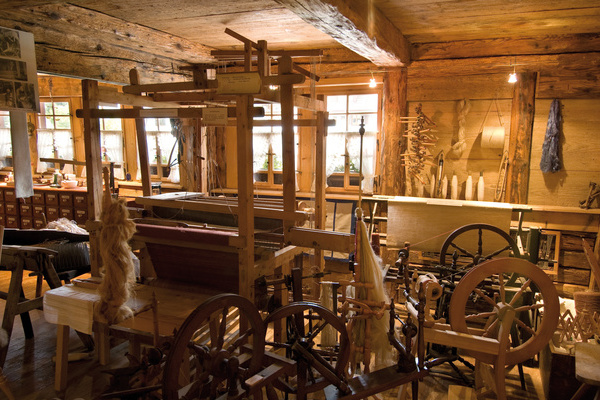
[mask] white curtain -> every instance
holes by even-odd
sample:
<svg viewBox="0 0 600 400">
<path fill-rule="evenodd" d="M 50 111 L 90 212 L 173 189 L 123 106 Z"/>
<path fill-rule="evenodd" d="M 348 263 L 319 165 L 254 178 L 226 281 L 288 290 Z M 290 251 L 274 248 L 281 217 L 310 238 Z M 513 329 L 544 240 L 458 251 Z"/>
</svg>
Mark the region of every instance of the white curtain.
<svg viewBox="0 0 600 400">
<path fill-rule="evenodd" d="M 329 132 L 327 136 L 327 146 L 326 175 L 328 177 L 335 172 L 344 172 L 344 158 L 346 147 L 349 155 L 350 165 L 358 171 L 360 164 L 360 135 L 356 132 Z M 375 165 L 376 144 L 377 132 L 366 132 L 363 137 L 363 156 L 362 173 L 364 177 L 362 184 L 362 189 L 367 192 L 373 191 L 373 181 Z"/>
</svg>

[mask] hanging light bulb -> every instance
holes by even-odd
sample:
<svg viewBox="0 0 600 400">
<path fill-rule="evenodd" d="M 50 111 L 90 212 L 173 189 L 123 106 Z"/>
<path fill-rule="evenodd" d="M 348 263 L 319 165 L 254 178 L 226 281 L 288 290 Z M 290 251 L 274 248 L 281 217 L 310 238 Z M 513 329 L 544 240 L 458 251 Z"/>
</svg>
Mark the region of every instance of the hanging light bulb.
<svg viewBox="0 0 600 400">
<path fill-rule="evenodd" d="M 509 75 L 508 82 L 511 83 L 515 83 L 517 82 L 517 78 L 516 69 L 515 65 L 513 65 L 513 72 L 510 74 Z M 515 61 L 516 63 L 516 58 Z"/>
<path fill-rule="evenodd" d="M 372 76 L 369 82 L 369 87 L 371 88 L 375 88 L 377 85 L 377 83 L 371 70 L 371 76 Z"/>
</svg>

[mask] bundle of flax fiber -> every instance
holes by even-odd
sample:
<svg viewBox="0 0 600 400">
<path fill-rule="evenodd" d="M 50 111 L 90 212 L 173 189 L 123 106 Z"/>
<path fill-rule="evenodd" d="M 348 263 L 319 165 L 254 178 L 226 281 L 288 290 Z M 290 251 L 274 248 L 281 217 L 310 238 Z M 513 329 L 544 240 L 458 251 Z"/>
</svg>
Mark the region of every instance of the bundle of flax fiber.
<svg viewBox="0 0 600 400">
<path fill-rule="evenodd" d="M 135 223 L 128 218 L 128 212 L 124 199 L 113 199 L 109 189 L 104 192 L 103 203 L 103 209 L 100 217 L 101 221 L 99 248 L 104 270 L 103 279 L 98 289 L 101 298 L 94 308 L 95 319 L 110 324 L 118 323 L 133 315 L 132 310 L 125 304 L 130 297 L 133 285 L 135 283 L 134 266 L 131 256 L 131 251 L 128 241 L 133 235 L 135 231 Z M 108 188 L 108 180 L 106 180 L 106 188 Z"/>
</svg>

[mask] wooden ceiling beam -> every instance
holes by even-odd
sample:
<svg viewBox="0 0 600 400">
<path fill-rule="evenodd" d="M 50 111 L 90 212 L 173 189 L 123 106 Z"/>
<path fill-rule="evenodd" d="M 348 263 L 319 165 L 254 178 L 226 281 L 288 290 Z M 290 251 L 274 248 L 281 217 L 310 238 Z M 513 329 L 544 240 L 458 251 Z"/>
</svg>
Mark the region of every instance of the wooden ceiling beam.
<svg viewBox="0 0 600 400">
<path fill-rule="evenodd" d="M 428 43 L 418 43 L 412 45 L 412 60 L 417 61 L 485 57 L 494 57 L 499 55 L 508 56 L 556 54 L 569 53 L 594 52 L 600 51 L 600 33 L 587 33 L 585 34 L 560 35 L 512 39 L 507 38 Z"/>
<path fill-rule="evenodd" d="M 362 0 L 276 0 L 304 20 L 320 30 L 328 34 L 344 46 L 372 62 L 377 66 L 394 67 L 407 66 L 410 62 L 410 45 L 408 41 L 396 27 L 370 2 Z"/>
<path fill-rule="evenodd" d="M 11 8 L 0 13 L 0 26 L 34 33 L 38 70 L 47 72 L 102 80 L 120 83 L 129 83 L 128 72 L 131 68 L 138 67 L 144 81 L 150 80 L 162 82 L 180 78 L 182 74 L 177 67 L 189 63 L 216 63 L 208 47 L 162 32 L 80 7 L 67 4 L 44 4 L 36 7 Z"/>
</svg>

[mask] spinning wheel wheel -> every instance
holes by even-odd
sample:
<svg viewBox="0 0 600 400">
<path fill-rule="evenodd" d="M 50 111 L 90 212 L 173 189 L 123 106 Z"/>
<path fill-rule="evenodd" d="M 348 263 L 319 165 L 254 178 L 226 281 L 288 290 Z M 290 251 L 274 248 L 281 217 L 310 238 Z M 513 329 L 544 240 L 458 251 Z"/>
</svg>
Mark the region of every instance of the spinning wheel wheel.
<svg viewBox="0 0 600 400">
<path fill-rule="evenodd" d="M 239 393 L 241 384 L 246 379 L 255 374 L 261 368 L 264 351 L 264 325 L 258 312 L 250 301 L 240 296 L 231 294 L 223 294 L 212 297 L 196 308 L 188 317 L 181 327 L 167 356 L 163 379 L 163 395 L 165 399 L 193 399 L 216 398 L 225 393 L 232 395 Z M 247 321 L 249 328 L 243 331 L 237 329 L 239 320 Z M 250 343 L 252 347 L 243 345 Z"/>
<path fill-rule="evenodd" d="M 473 268 L 462 277 L 455 289 L 450 302 L 450 324 L 452 329 L 459 332 L 483 335 L 481 336 L 496 338 L 504 317 L 509 312 L 514 312 L 516 317 L 512 319 L 513 328 L 527 332 L 532 336 L 515 347 L 507 348 L 505 365 L 514 365 L 532 357 L 537 353 L 550 341 L 558 323 L 559 313 L 559 302 L 557 293 L 552 282 L 545 272 L 526 260 L 514 258 L 499 258 L 484 262 Z M 519 314 L 543 308 L 542 322 L 535 330 L 518 319 Z M 531 305 L 520 305 L 524 292 L 535 290 L 541 298 L 539 303 Z M 493 364 L 496 359 L 495 355 L 471 351 L 471 355 L 482 362 Z M 474 300 L 479 300 L 475 303 L 486 305 L 470 313 L 467 305 L 474 305 Z M 506 282 L 515 278 L 520 287 L 509 287 Z"/>
<path fill-rule="evenodd" d="M 505 232 L 501 229 L 495 226 L 487 224 L 470 224 L 461 227 L 452 232 L 443 243 L 440 252 L 440 266 L 446 266 L 447 251 L 451 248 L 455 249 L 460 255 L 470 258 L 472 261 L 461 268 L 467 269 L 479 264 L 479 263 L 501 255 L 508 256 L 510 250 L 516 258 L 521 256 L 516 242 Z M 493 242 L 493 246 L 489 245 Z M 488 247 L 492 247 L 491 251 Z"/>
<path fill-rule="evenodd" d="M 276 310 L 265 319 L 265 326 L 285 319 L 287 330 L 287 339 L 283 342 L 266 342 L 267 349 L 276 352 L 280 349 L 285 349 L 285 356 L 296 361 L 297 369 L 295 377 L 290 377 L 285 381 L 281 379 L 274 382 L 275 387 L 285 392 L 296 394 L 297 399 L 305 398 L 306 394 L 318 391 L 332 384 L 336 385 L 343 393 L 348 389 L 341 377 L 345 376 L 345 371 L 350 355 L 349 340 L 345 325 L 339 317 L 329 310 L 315 303 L 303 302 L 297 302 L 282 307 Z M 338 339 L 337 346 L 321 346 L 321 342 L 323 331 L 328 325 L 335 329 Z M 305 333 L 305 320 L 310 321 L 309 328 Z"/>
</svg>

